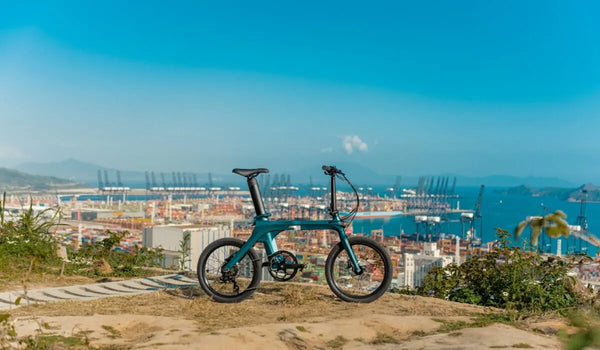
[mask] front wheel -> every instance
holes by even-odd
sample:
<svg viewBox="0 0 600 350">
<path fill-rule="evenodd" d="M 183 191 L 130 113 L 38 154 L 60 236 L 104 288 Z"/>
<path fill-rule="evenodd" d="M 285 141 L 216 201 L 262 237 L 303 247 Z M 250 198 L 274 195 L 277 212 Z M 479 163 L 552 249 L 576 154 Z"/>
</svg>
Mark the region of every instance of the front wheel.
<svg viewBox="0 0 600 350">
<path fill-rule="evenodd" d="M 244 241 L 233 238 L 222 238 L 213 242 L 206 247 L 199 258 L 197 270 L 200 285 L 204 291 L 212 297 L 215 301 L 228 303 L 239 302 L 251 296 L 254 292 L 261 280 L 261 263 L 255 251 L 251 248 L 231 270 L 224 270 L 224 266 L 235 253 L 238 252 L 244 243 Z"/>
<path fill-rule="evenodd" d="M 357 258 L 362 271 L 358 274 L 355 273 L 350 259 L 341 242 L 334 247 L 329 254 L 326 262 L 325 271 L 328 284 L 332 291 L 341 299 L 348 302 L 357 302 L 366 303 L 371 302 L 377 299 L 387 291 L 390 285 L 393 273 L 391 260 L 388 253 L 379 243 L 369 238 L 361 236 L 355 236 L 348 238 L 349 244 Z"/>
</svg>

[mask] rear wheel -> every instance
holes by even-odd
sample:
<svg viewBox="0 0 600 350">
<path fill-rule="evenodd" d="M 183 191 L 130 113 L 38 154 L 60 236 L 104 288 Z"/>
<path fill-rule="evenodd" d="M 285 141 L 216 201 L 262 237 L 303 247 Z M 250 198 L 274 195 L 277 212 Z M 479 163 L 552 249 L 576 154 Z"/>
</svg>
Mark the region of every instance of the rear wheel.
<svg viewBox="0 0 600 350">
<path fill-rule="evenodd" d="M 391 260 L 386 250 L 378 243 L 370 238 L 359 236 L 354 236 L 347 239 L 357 259 L 362 271 L 358 275 L 354 270 L 350 259 L 345 249 L 343 248 L 342 243 L 338 243 L 331 251 L 327 258 L 325 270 L 327 281 L 331 289 L 340 299 L 350 302 L 360 302 L 364 303 L 371 302 L 377 299 L 389 289 L 393 273 Z"/>
<path fill-rule="evenodd" d="M 260 260 L 254 250 L 250 249 L 238 263 L 232 268 L 227 271 L 224 270 L 224 266 L 234 254 L 240 250 L 244 242 L 238 239 L 232 238 L 224 238 L 215 241 L 207 246 L 199 258 L 197 270 L 199 282 L 202 289 L 216 301 L 230 303 L 243 301 L 253 294 L 261 279 L 261 271 Z"/>
</svg>

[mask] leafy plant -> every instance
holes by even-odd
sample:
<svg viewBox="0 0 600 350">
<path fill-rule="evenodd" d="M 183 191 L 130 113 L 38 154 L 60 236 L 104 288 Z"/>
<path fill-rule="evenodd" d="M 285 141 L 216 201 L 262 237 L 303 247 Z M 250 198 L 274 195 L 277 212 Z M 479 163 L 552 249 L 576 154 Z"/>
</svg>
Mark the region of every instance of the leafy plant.
<svg viewBox="0 0 600 350">
<path fill-rule="evenodd" d="M 536 246 L 543 229 L 549 237 L 556 238 L 563 236 L 568 238 L 570 234 L 569 226 L 565 219 L 567 218 L 566 214 L 560 210 L 556 210 L 554 213 L 550 213 L 542 217 L 533 217 L 525 220 L 519 223 L 515 230 L 515 238 L 518 240 L 525 227 L 529 226 L 531 230 L 531 245 Z"/>
<path fill-rule="evenodd" d="M 574 306 L 584 301 L 582 295 L 577 292 L 575 287 L 576 281 L 567 274 L 572 264 L 567 261 L 553 257 L 545 258 L 534 252 L 524 252 L 517 247 L 510 247 L 508 239 L 509 235 L 505 230 L 497 229 L 498 243 L 491 251 L 481 256 L 473 256 L 460 266 L 453 264 L 432 269 L 425 278 L 422 285 L 417 291 L 421 295 L 431 296 L 459 302 L 503 308 L 527 312 L 541 312 L 562 309 Z"/>
<path fill-rule="evenodd" d="M 600 321 L 597 315 L 588 315 L 581 313 L 574 313 L 569 315 L 569 320 L 572 326 L 577 327 L 578 331 L 575 333 L 569 334 L 563 331 L 559 332 L 559 336 L 562 338 L 566 345 L 566 350 L 583 350 L 592 347 L 597 348 L 600 344 Z"/>
</svg>

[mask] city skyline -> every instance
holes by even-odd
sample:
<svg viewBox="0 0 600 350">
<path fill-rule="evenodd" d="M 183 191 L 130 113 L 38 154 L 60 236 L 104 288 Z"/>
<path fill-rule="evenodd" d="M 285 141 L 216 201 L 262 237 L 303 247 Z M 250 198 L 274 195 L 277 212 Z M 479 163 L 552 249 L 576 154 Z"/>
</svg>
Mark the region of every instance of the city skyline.
<svg viewBox="0 0 600 350">
<path fill-rule="evenodd" d="M 600 145 L 595 138 L 600 125 L 600 48 L 596 40 L 600 26 L 594 18 L 598 5 L 592 2 L 566 4 L 558 1 L 535 4 L 504 2 L 500 5 L 475 2 L 425 7 L 398 4 L 367 8 L 356 3 L 321 5 L 278 4 L 226 7 L 187 3 L 177 8 L 165 8 L 154 2 L 142 7 L 115 2 L 101 5 L 58 6 L 60 2 L 2 4 L 0 16 L 0 166 L 13 167 L 26 162 L 50 162 L 73 158 L 125 170 L 172 169 L 228 172 L 234 167 L 265 167 L 296 170 L 321 163 L 358 163 L 383 174 L 436 174 L 541 176 L 558 177 L 577 183 L 600 182 Z"/>
</svg>

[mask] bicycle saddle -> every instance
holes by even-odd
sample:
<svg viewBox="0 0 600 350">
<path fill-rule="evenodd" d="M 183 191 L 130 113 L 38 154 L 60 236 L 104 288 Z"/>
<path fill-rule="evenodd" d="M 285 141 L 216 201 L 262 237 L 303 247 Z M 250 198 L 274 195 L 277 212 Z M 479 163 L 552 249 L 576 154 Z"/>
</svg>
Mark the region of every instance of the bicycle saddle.
<svg viewBox="0 0 600 350">
<path fill-rule="evenodd" d="M 269 170 L 265 168 L 247 169 L 242 169 L 236 168 L 232 170 L 232 172 L 242 176 L 249 177 L 253 177 L 261 173 L 267 173 L 270 171 Z"/>
</svg>

